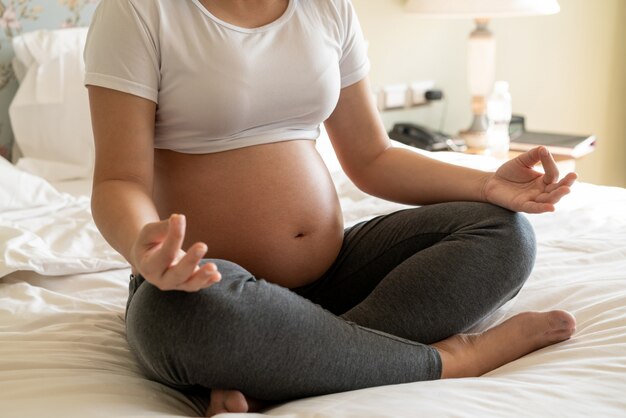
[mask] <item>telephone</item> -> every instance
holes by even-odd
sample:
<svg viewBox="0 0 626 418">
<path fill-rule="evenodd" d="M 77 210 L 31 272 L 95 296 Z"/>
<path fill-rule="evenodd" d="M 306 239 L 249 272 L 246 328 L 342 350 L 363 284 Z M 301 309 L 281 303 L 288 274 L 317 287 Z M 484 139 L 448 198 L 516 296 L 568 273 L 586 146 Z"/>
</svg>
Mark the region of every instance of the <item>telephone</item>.
<svg viewBox="0 0 626 418">
<path fill-rule="evenodd" d="M 405 144 L 430 151 L 461 151 L 462 145 L 457 144 L 450 136 L 440 132 L 434 131 L 422 126 L 410 123 L 396 123 L 388 133 L 390 138 Z"/>
</svg>

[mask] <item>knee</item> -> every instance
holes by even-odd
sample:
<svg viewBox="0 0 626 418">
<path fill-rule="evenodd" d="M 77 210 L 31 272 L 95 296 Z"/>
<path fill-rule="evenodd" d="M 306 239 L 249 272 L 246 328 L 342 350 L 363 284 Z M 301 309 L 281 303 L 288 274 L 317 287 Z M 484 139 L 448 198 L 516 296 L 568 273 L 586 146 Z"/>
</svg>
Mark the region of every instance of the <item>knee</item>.
<svg viewBox="0 0 626 418">
<path fill-rule="evenodd" d="M 135 335 L 140 333 L 146 340 L 143 345 L 162 344 L 169 340 L 174 340 L 183 333 L 187 333 L 197 327 L 203 327 L 206 332 L 214 332 L 213 328 L 226 324 L 236 322 L 246 306 L 243 300 L 243 289 L 248 279 L 242 279 L 234 277 L 223 276 L 221 281 L 209 287 L 196 292 L 172 291 L 163 291 L 148 282 L 144 282 L 138 289 L 130 302 L 127 317 L 127 329 Z"/>
<path fill-rule="evenodd" d="M 474 256 L 484 260 L 493 270 L 519 270 L 520 275 L 526 278 L 529 274 L 534 264 L 536 249 L 535 235 L 531 224 L 523 214 L 514 212 L 492 204 L 473 202 L 460 202 L 450 205 L 459 221 L 460 229 L 456 232 L 470 240 L 475 251 Z"/>
<path fill-rule="evenodd" d="M 248 281 L 256 281 L 246 270 L 228 276 L 223 273 L 222 281 L 198 292 L 162 291 L 146 281 L 137 290 L 130 303 L 126 320 L 127 338 L 130 347 L 144 372 L 152 379 L 174 386 L 185 386 L 188 381 L 188 362 L 194 358 L 216 358 L 222 347 L 230 346 L 237 343 L 237 324 L 245 323 L 250 303 L 243 300 L 244 287 Z M 226 264 L 219 262 L 218 267 L 222 272 Z"/>
<path fill-rule="evenodd" d="M 536 243 L 535 234 L 532 226 L 525 215 L 507 210 L 498 206 L 489 205 L 490 216 L 486 220 L 491 239 L 489 245 L 489 250 L 493 255 L 498 269 L 503 277 L 507 277 L 511 281 L 515 288 L 520 288 L 529 276 L 534 266 L 536 254 Z"/>
<path fill-rule="evenodd" d="M 511 212 L 502 208 L 500 215 L 495 218 L 495 222 L 499 230 L 499 234 L 500 238 L 499 243 L 510 256 L 507 257 L 518 261 L 518 263 L 532 268 L 536 255 L 536 240 L 534 230 L 526 216 L 520 213 Z"/>
</svg>

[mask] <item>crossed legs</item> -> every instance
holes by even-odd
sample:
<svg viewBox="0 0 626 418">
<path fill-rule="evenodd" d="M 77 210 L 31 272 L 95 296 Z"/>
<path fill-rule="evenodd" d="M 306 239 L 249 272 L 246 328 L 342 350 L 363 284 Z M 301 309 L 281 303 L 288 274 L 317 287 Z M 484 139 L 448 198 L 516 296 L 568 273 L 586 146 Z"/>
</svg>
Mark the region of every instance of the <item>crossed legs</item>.
<svg viewBox="0 0 626 418">
<path fill-rule="evenodd" d="M 312 285 L 292 291 L 255 278 L 241 267 L 223 260 L 213 260 L 222 273 L 222 282 L 198 293 L 162 292 L 146 282 L 132 292 L 127 315 L 128 340 L 140 363 L 151 378 L 186 391 L 195 387 L 214 388 L 210 412 L 245 410 L 253 406 L 243 395 L 270 401 L 279 401 L 374 386 L 451 377 L 478 376 L 541 347 L 569 338 L 576 323 L 570 314 L 560 311 L 521 314 L 479 335 L 465 335 L 465 331 L 503 304 L 518 292 L 531 270 L 535 251 L 532 229 L 522 216 L 491 205 L 475 203 L 451 203 L 401 211 L 365 222 L 347 230 L 340 255 L 326 274 Z"/>
</svg>

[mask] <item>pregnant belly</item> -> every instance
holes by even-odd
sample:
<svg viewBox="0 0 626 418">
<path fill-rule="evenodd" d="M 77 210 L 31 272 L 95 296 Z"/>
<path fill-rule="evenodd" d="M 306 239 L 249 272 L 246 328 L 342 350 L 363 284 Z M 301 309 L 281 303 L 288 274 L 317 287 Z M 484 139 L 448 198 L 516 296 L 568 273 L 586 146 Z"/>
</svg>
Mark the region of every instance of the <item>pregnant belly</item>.
<svg viewBox="0 0 626 418">
<path fill-rule="evenodd" d="M 312 141 L 296 140 L 243 148 L 219 153 L 196 155 L 178 153 L 166 150 L 155 150 L 155 184 L 154 197 L 161 219 L 173 213 L 186 214 L 187 228 L 184 248 L 200 240 L 208 245 L 207 257 L 230 260 L 247 269 L 257 277 L 291 288 L 308 284 L 323 274 L 337 257 L 343 238 L 343 224 L 340 206 L 332 180 Z"/>
</svg>

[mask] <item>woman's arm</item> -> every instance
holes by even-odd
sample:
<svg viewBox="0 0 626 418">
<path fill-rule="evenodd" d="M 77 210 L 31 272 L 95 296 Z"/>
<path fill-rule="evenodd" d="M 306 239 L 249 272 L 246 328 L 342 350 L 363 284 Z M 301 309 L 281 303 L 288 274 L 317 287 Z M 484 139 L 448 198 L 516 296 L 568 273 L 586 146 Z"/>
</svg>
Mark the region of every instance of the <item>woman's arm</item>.
<svg viewBox="0 0 626 418">
<path fill-rule="evenodd" d="M 131 249 L 145 223 L 160 221 L 152 199 L 154 114 L 156 106 L 153 102 L 135 96 L 96 86 L 88 86 L 92 123 L 94 134 L 96 157 L 93 183 L 92 204 L 92 212 L 98 228 L 110 244 L 132 264 Z"/>
<path fill-rule="evenodd" d="M 214 265 L 208 264 L 199 269 L 197 264 L 207 251 L 206 244 L 196 243 L 185 253 L 181 248 L 185 231 L 185 220 L 183 215 L 175 215 L 161 222 L 152 199 L 153 175 L 153 144 L 156 103 L 142 98 L 102 87 L 89 86 L 89 97 L 96 155 L 92 197 L 92 211 L 95 222 L 105 239 L 130 262 L 134 273 L 140 273 L 148 280 L 163 290 L 173 289 L 194 291 L 210 285 L 220 278 Z"/>
<path fill-rule="evenodd" d="M 558 170 L 552 156 L 542 148 L 537 148 L 505 164 L 495 173 L 490 173 L 441 162 L 408 150 L 392 146 L 371 97 L 368 78 L 359 82 L 342 89 L 338 104 L 333 113 L 325 123 L 326 127 L 339 160 L 346 173 L 359 188 L 372 195 L 396 202 L 419 205 L 450 201 L 488 201 L 513 210 L 532 212 L 553 211 L 553 204 L 568 192 L 576 177 L 572 172 L 558 183 Z M 536 172 L 532 168 L 540 160 L 547 174 Z"/>
</svg>

